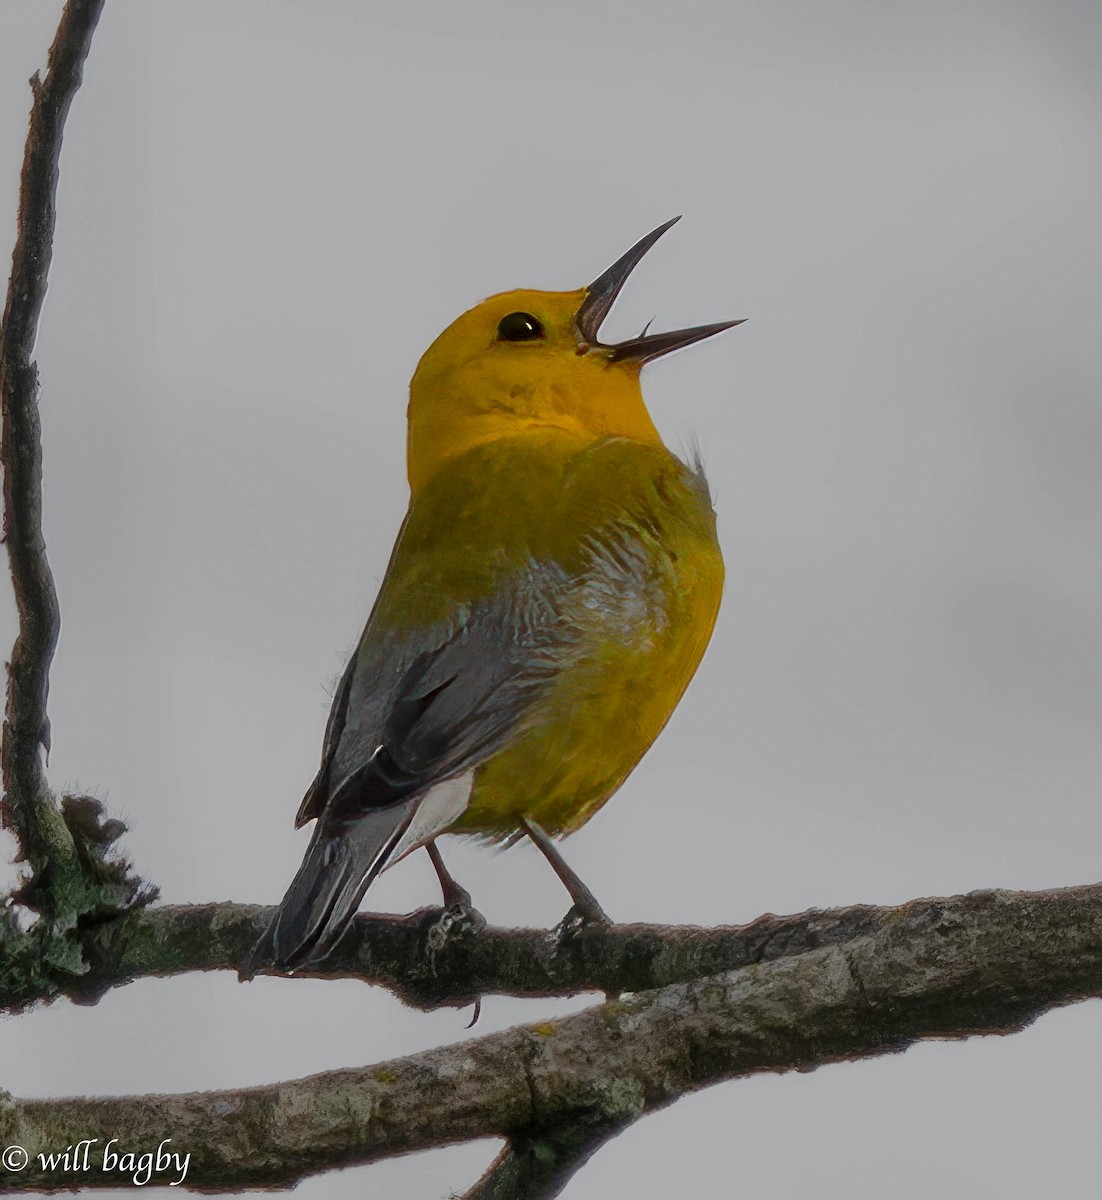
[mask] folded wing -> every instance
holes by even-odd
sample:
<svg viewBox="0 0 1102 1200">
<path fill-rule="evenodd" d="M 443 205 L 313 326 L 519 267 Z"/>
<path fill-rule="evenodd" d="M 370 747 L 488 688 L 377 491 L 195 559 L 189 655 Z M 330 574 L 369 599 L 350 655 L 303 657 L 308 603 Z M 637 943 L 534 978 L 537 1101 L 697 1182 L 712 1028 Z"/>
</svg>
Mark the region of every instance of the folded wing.
<svg viewBox="0 0 1102 1200">
<path fill-rule="evenodd" d="M 556 564 L 531 561 L 506 580 L 494 595 L 457 608 L 448 623 L 401 634 L 369 626 L 342 679 L 330 717 L 321 769 L 299 809 L 297 824 L 318 820 L 303 862 L 254 954 L 254 964 L 272 963 L 286 969 L 315 964 L 328 953 L 354 915 L 369 884 L 383 868 L 452 825 L 468 803 L 474 768 L 523 727 L 549 684 L 577 655 L 582 636 L 573 621 L 563 619 L 563 602 L 577 586 Z"/>
</svg>

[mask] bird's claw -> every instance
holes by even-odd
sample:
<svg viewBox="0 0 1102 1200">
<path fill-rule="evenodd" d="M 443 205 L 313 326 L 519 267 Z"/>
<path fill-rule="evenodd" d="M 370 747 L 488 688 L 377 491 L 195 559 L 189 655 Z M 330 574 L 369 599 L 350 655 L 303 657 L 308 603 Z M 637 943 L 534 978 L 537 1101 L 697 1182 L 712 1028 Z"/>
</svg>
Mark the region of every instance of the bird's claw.
<svg viewBox="0 0 1102 1200">
<path fill-rule="evenodd" d="M 611 919 L 594 899 L 591 904 L 582 904 L 575 902 L 559 924 L 555 928 L 552 933 L 553 939 L 560 942 L 570 939 L 583 929 L 591 926 L 612 925 Z"/>
<path fill-rule="evenodd" d="M 455 914 L 455 918 L 459 924 L 460 930 L 464 935 L 481 932 L 486 927 L 488 922 L 484 915 L 473 906 L 468 895 L 467 901 L 461 906 L 450 906 L 447 911 Z"/>
<path fill-rule="evenodd" d="M 439 917 L 426 930 L 426 947 L 430 968 L 434 971 L 435 958 L 448 944 L 463 938 L 476 934 L 486 927 L 486 918 L 470 904 L 468 896 L 467 903 L 455 903 L 441 910 Z"/>
</svg>

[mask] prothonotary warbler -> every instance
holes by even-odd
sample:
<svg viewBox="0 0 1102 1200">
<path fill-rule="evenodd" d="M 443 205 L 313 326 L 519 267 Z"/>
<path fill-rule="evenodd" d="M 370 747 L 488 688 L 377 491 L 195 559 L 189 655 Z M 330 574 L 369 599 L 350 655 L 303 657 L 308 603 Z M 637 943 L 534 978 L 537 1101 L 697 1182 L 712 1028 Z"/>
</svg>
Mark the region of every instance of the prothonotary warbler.
<svg viewBox="0 0 1102 1200">
<path fill-rule="evenodd" d="M 443 833 L 473 834 L 496 840 L 530 835 L 573 896 L 575 919 L 608 919 L 550 841 L 578 829 L 617 790 L 667 722 L 703 656 L 720 604 L 723 568 L 709 491 L 699 465 L 687 465 L 665 448 L 641 397 L 640 370 L 644 363 L 740 323 L 729 321 L 602 344 L 598 330 L 632 269 L 673 221 L 645 236 L 589 286 L 573 292 L 513 291 L 489 298 L 455 320 L 425 352 L 412 378 L 408 414 L 409 506 L 371 615 L 334 696 L 319 770 L 298 811 L 296 826 L 317 820 L 305 857 L 253 958 L 287 970 L 319 964 L 347 928 L 373 878 L 417 847 L 428 847 L 448 902 L 469 899 L 445 870 L 434 840 Z"/>
</svg>

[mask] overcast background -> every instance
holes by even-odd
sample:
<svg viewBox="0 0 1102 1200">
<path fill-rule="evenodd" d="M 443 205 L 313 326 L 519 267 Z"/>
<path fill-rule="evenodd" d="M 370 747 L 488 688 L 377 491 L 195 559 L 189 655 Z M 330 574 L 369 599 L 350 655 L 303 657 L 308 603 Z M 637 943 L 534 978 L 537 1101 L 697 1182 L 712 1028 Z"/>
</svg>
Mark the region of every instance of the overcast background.
<svg viewBox="0 0 1102 1200">
<path fill-rule="evenodd" d="M 93 789 L 132 824 L 125 848 L 167 901 L 277 901 L 302 855 L 291 819 L 316 766 L 332 681 L 366 617 L 404 507 L 405 386 L 421 351 L 454 316 L 486 295 L 515 286 L 580 287 L 659 221 L 686 214 L 638 269 L 605 330 L 614 336 L 742 316 L 746 326 L 646 370 L 647 401 L 672 446 L 699 438 L 716 494 L 730 583 L 711 651 L 667 731 L 619 795 L 565 849 L 615 919 L 716 924 L 851 902 L 889 903 L 982 887 L 1045 888 L 1102 877 L 1102 440 L 1099 255 L 1102 10 L 1094 3 L 424 3 L 109 0 L 66 131 L 56 252 L 40 340 L 48 545 L 65 619 L 51 690 L 54 785 Z M 918 1045 L 903 1056 L 718 1086 L 643 1121 L 601 1151 L 564 1193 L 572 1200 L 623 1194 L 873 1198 L 1098 1196 L 1102 1004 L 1056 1012 L 1015 1038 Z M 468 1037 L 465 1012 L 415 1013 L 365 985 L 263 979 L 243 987 L 227 974 L 135 983 L 88 1009 L 61 1003 L 0 1027 L 0 1086 L 24 1096 L 190 1090 L 253 1084 L 381 1059 Z M 5 0 L 0 18 L 0 254 L 10 253 L 30 72 L 44 63 L 61 2 Z M 530 846 L 500 854 L 448 841 L 444 855 L 493 922 L 553 925 L 568 902 Z M 299 1197 L 438 1197 L 469 1185 L 496 1151 L 484 1142 L 304 1182 Z M 431 864 L 418 854 L 372 888 L 371 906 L 400 913 L 436 900 Z M 489 997 L 478 1034 L 595 1002 L 525 1003 Z"/>
</svg>

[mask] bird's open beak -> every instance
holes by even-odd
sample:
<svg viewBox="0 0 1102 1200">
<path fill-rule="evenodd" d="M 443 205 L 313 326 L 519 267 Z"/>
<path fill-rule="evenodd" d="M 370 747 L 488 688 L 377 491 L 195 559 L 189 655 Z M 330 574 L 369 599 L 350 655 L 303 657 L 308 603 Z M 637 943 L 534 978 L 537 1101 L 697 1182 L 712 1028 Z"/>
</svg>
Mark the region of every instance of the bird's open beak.
<svg viewBox="0 0 1102 1200">
<path fill-rule="evenodd" d="M 586 289 L 586 295 L 575 316 L 575 331 L 579 340 L 579 354 L 592 347 L 608 351 L 608 362 L 631 360 L 641 364 L 740 324 L 742 320 L 728 321 L 650 335 L 644 334 L 620 343 L 605 346 L 598 339 L 599 329 L 631 272 L 651 247 L 681 217 L 675 217 L 643 237 Z"/>
</svg>

